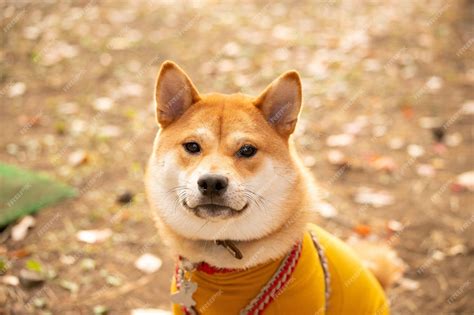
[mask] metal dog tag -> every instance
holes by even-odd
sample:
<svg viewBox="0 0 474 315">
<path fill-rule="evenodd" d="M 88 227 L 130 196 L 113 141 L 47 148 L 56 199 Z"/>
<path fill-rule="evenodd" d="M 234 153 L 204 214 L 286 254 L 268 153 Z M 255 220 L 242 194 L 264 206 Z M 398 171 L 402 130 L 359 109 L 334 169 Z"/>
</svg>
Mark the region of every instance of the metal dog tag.
<svg viewBox="0 0 474 315">
<path fill-rule="evenodd" d="M 186 280 L 184 279 L 181 283 L 180 289 L 176 292 L 171 295 L 171 301 L 176 304 L 179 304 L 187 308 L 192 308 L 190 307 L 197 305 L 192 296 L 197 289 L 197 284 L 191 281 Z"/>
</svg>

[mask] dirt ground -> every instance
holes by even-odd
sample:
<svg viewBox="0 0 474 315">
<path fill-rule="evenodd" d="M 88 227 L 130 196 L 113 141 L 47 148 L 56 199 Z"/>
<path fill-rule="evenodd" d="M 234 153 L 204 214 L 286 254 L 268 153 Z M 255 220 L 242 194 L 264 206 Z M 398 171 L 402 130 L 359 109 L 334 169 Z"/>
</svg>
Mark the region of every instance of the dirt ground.
<svg viewBox="0 0 474 315">
<path fill-rule="evenodd" d="M 389 292 L 393 314 L 474 314 L 474 199 L 472 190 L 458 182 L 460 174 L 473 170 L 474 5 L 472 1 L 379 1 L 217 2 L 127 1 L 0 1 L 1 21 L 0 84 L 0 160 L 34 170 L 44 171 L 78 189 L 78 197 L 42 210 L 36 217 L 36 225 L 23 241 L 15 242 L 8 238 L 9 227 L 1 234 L 0 255 L 7 265 L 3 274 L 17 276 L 24 266 L 36 264 L 49 276 L 43 285 L 29 290 L 22 285 L 0 284 L 0 314 L 128 314 L 139 307 L 169 309 L 168 290 L 173 265 L 151 222 L 142 182 L 145 166 L 157 128 L 153 110 L 153 84 L 159 66 L 166 59 L 174 60 L 187 70 L 200 91 L 241 92 L 255 95 L 281 72 L 294 68 L 303 76 L 305 106 L 295 139 L 304 160 L 324 189 L 326 199 L 338 212 L 322 215 L 318 223 L 344 239 L 360 233 L 384 241 L 395 248 L 408 267 L 404 277 Z M 134 267 L 135 260 L 144 253 L 151 253 L 164 260 L 160 271 L 148 275 Z M 76 238 L 77 231 L 110 228 L 114 234 L 102 243 L 86 244 Z M 357 199 L 365 186 L 375 191 L 367 205 Z M 133 194 L 132 203 L 119 204 L 116 198 L 126 192 Z"/>
</svg>

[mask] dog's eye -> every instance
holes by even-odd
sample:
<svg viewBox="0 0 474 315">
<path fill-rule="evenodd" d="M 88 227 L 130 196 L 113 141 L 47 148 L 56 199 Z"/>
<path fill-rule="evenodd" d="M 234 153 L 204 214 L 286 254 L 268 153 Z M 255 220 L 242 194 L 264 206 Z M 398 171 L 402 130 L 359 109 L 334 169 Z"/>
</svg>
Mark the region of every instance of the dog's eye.
<svg viewBox="0 0 474 315">
<path fill-rule="evenodd" d="M 192 154 L 200 153 L 201 149 L 200 145 L 196 142 L 186 142 L 188 143 L 184 143 L 183 146 L 187 152 L 191 153 Z"/>
<path fill-rule="evenodd" d="M 238 156 L 241 157 L 249 158 L 255 155 L 258 149 L 251 145 L 243 145 L 239 150 L 237 153 Z"/>
</svg>

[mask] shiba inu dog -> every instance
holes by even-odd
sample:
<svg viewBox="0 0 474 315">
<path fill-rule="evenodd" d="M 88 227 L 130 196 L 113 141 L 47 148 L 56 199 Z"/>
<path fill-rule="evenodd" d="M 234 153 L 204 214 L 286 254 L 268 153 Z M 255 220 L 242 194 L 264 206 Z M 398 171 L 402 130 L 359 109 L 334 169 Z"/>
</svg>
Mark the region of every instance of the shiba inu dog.
<svg viewBox="0 0 474 315">
<path fill-rule="evenodd" d="M 173 311 L 179 314 L 388 314 L 388 305 L 381 286 L 346 245 L 316 225 L 308 224 L 312 213 L 318 203 L 316 187 L 310 174 L 302 165 L 294 148 L 291 135 L 295 129 L 302 103 L 301 81 L 297 72 L 289 71 L 277 78 L 257 98 L 241 94 L 200 94 L 182 68 L 167 60 L 161 67 L 156 84 L 156 115 L 160 127 L 149 162 L 146 179 L 147 195 L 158 225 L 159 232 L 177 260 L 176 273 L 173 278 L 172 291 Z"/>
</svg>

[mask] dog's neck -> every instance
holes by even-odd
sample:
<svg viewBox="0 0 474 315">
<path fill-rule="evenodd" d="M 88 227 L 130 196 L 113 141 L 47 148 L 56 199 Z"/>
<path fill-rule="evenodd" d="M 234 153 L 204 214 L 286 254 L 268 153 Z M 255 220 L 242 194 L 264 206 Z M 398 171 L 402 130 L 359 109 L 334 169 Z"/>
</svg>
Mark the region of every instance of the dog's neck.
<svg viewBox="0 0 474 315">
<path fill-rule="evenodd" d="M 242 254 L 242 259 L 238 259 L 231 255 L 227 249 L 220 245 L 216 245 L 214 241 L 192 240 L 183 237 L 173 231 L 167 226 L 162 221 L 158 228 L 166 230 L 167 237 L 165 241 L 175 257 L 182 256 L 194 263 L 205 262 L 212 266 L 219 268 L 240 269 L 245 269 L 270 261 L 279 259 L 286 255 L 296 243 L 302 238 L 306 225 L 309 220 L 309 212 L 301 209 L 289 222 L 270 235 L 264 237 L 259 239 L 248 241 L 235 241 L 233 242 Z"/>
</svg>

